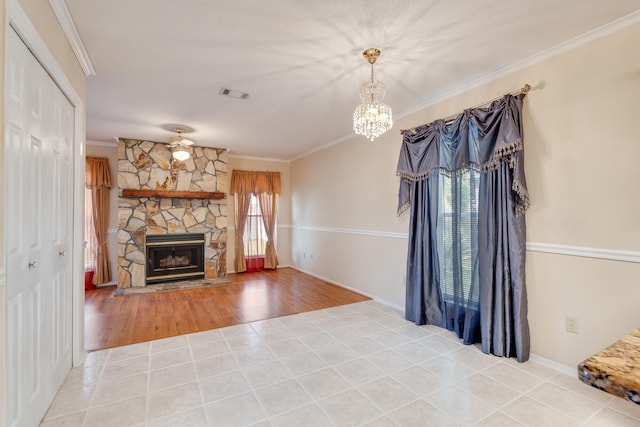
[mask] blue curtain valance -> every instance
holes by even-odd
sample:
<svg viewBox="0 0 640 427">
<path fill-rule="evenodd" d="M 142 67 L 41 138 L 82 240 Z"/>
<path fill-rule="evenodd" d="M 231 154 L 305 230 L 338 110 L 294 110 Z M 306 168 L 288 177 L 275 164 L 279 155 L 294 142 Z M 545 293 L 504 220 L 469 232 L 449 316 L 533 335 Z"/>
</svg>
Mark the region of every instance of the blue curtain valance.
<svg viewBox="0 0 640 427">
<path fill-rule="evenodd" d="M 424 179 L 433 172 L 448 174 L 456 173 L 470 168 L 482 172 L 495 169 L 503 162 L 507 161 L 513 174 L 513 183 L 512 190 L 517 194 L 515 212 L 518 216 L 524 213 L 530 204 L 525 179 L 521 119 L 522 101 L 525 94 L 507 95 L 495 101 L 488 108 L 466 110 L 450 121 L 440 120 L 404 132 L 397 168 L 397 175 L 401 177 L 399 193 L 398 215 L 410 206 L 410 183 Z"/>
</svg>

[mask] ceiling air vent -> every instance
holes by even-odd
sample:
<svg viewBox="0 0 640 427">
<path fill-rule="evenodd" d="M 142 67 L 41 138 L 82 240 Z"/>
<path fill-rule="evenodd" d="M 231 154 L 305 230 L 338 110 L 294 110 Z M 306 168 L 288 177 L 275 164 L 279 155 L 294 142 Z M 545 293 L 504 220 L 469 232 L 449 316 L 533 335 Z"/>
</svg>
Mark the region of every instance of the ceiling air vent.
<svg viewBox="0 0 640 427">
<path fill-rule="evenodd" d="M 228 96 L 234 98 L 247 100 L 250 94 L 243 92 L 226 88 L 224 88 L 224 87 L 220 89 L 219 94 L 221 95 Z"/>
</svg>

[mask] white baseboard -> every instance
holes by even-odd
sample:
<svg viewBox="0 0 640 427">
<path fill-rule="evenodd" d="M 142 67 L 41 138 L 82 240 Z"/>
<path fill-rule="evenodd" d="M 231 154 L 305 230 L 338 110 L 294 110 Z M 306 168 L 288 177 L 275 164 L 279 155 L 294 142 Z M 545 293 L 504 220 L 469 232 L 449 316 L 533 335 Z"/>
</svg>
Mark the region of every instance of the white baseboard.
<svg viewBox="0 0 640 427">
<path fill-rule="evenodd" d="M 370 298 L 385 305 L 404 312 L 404 307 L 401 306 L 379 297 L 362 290 L 348 286 L 312 272 L 303 269 L 297 266 L 293 265 L 278 265 L 278 268 L 291 268 L 299 271 L 319 279 L 351 291 L 361 294 Z M 228 270 L 226 274 L 235 274 L 235 270 Z"/>
<path fill-rule="evenodd" d="M 292 266 L 290 267 L 299 271 L 327 282 L 366 296 L 373 299 L 375 301 L 400 311 L 404 313 L 404 307 L 393 303 L 376 295 L 367 292 L 360 289 L 355 288 L 348 286 L 312 272 L 303 269 L 297 266 Z"/>
<path fill-rule="evenodd" d="M 404 307 L 393 303 L 378 296 L 362 290 L 345 285 L 336 281 L 304 269 L 298 266 L 290 265 L 280 265 L 279 268 L 292 268 L 306 274 L 327 282 L 366 296 L 373 299 L 375 301 L 400 311 L 404 313 Z M 553 361 L 547 359 L 531 353 L 530 360 L 552 369 L 558 372 L 577 377 L 577 367 L 572 367 Z M 227 271 L 227 274 L 231 274 L 235 271 Z"/>
<path fill-rule="evenodd" d="M 97 284 L 96 285 L 97 288 L 110 286 L 117 285 L 117 281 L 113 281 L 114 280 L 105 283 Z"/>
<path fill-rule="evenodd" d="M 577 378 L 578 373 L 577 367 L 573 367 L 573 368 L 563 364 L 543 358 L 534 354 L 530 354 L 530 361 L 535 362 L 550 368 L 557 371 Z"/>
<path fill-rule="evenodd" d="M 304 273 L 317 278 L 341 287 L 361 294 L 371 298 L 375 301 L 400 311 L 404 313 L 404 307 L 390 302 L 389 301 L 359 289 L 353 288 L 340 283 L 333 280 L 295 266 L 290 266 L 293 268 Z M 545 366 L 554 370 L 577 378 L 577 367 L 572 367 L 553 361 L 544 358 L 534 354 L 530 354 L 530 360 Z"/>
</svg>

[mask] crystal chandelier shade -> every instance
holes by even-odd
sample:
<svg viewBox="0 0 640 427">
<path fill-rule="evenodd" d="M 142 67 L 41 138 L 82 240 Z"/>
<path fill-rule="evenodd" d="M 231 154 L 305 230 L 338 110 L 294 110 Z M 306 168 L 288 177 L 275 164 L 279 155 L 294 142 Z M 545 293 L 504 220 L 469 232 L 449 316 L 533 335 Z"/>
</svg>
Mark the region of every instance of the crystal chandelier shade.
<svg viewBox="0 0 640 427">
<path fill-rule="evenodd" d="M 356 134 L 363 135 L 371 141 L 388 131 L 393 125 L 391 108 L 383 102 L 385 94 L 385 88 L 384 83 L 378 81 L 374 81 L 374 76 L 373 65 L 380 54 L 380 50 L 373 48 L 369 48 L 362 53 L 371 65 L 371 82 L 366 82 L 361 86 L 360 93 L 361 103 L 356 107 L 353 117 L 353 127 Z"/>
</svg>

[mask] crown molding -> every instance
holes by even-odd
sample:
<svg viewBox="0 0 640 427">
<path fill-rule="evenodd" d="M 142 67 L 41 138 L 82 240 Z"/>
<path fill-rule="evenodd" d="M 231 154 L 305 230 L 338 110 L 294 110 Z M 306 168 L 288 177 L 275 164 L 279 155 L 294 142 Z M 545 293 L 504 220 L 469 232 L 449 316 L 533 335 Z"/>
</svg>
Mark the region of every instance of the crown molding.
<svg viewBox="0 0 640 427">
<path fill-rule="evenodd" d="M 100 141 L 90 140 L 86 140 L 86 145 L 99 146 L 111 147 L 116 148 L 118 145 L 118 143 L 114 141 L 115 142 L 107 141 Z"/>
<path fill-rule="evenodd" d="M 228 158 L 242 159 L 247 160 L 253 160 L 264 161 L 282 163 L 291 163 L 291 160 L 282 159 L 276 158 L 266 158 L 251 156 L 246 156 L 235 154 L 228 153 Z"/>
<path fill-rule="evenodd" d="M 400 119 L 407 116 L 479 87 L 556 56 L 631 26 L 640 22 L 640 11 L 637 11 L 601 26 L 537 53 L 529 57 L 495 71 L 477 79 L 461 85 L 440 95 L 425 100 L 410 109 L 400 112 L 396 118 Z"/>
<path fill-rule="evenodd" d="M 356 137 L 357 135 L 354 133 L 335 139 L 318 147 L 315 147 L 297 156 L 290 160 L 290 162 L 293 162 L 303 158 L 311 155 L 315 153 L 326 149 L 330 147 L 344 142 Z"/>
<path fill-rule="evenodd" d="M 96 74 L 92 63 L 78 32 L 72 17 L 64 0 L 48 0 L 49 3 L 63 32 L 79 63 L 86 77 Z"/>
<path fill-rule="evenodd" d="M 535 64 L 546 60 L 563 53 L 631 26 L 640 23 L 640 10 L 587 32 L 512 64 L 474 80 L 463 84 L 434 97 L 428 98 L 408 109 L 394 114 L 394 122 L 410 115 L 481 86 L 499 79 Z M 293 162 L 335 145 L 357 137 L 352 133 L 333 140 L 321 146 L 316 147 L 297 156 L 290 161 Z"/>
</svg>

